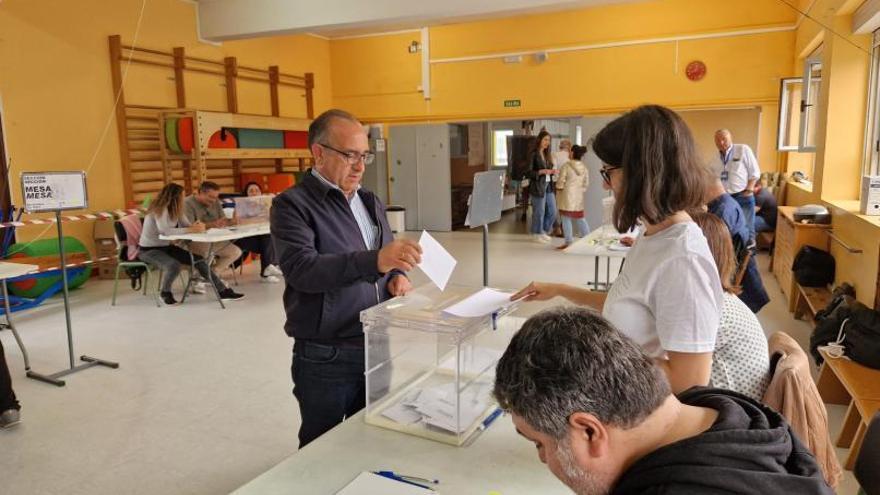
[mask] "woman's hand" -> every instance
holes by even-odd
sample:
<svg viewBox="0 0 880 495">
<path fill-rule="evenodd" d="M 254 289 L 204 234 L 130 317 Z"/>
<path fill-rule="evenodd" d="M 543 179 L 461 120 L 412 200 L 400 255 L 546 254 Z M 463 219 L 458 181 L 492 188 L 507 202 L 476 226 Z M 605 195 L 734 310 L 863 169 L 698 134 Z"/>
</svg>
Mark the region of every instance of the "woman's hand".
<svg viewBox="0 0 880 495">
<path fill-rule="evenodd" d="M 551 299 L 560 295 L 561 284 L 537 282 L 532 282 L 524 288 L 519 291 L 511 297 L 511 301 L 522 299 L 525 301 L 543 301 Z"/>
<path fill-rule="evenodd" d="M 198 221 L 194 223 L 189 227 L 188 232 L 193 233 L 203 233 L 206 231 L 206 227 L 204 223 Z"/>
</svg>

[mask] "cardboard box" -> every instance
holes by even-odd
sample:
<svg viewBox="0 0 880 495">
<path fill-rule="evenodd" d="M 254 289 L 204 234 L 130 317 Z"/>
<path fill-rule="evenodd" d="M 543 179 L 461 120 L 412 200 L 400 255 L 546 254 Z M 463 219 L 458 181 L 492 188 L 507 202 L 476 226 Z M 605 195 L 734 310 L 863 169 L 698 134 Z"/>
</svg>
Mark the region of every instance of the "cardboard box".
<svg viewBox="0 0 880 495">
<path fill-rule="evenodd" d="M 97 271 L 99 279 L 114 279 L 117 265 L 115 261 L 108 261 L 104 262 L 100 262 L 96 264 Z"/>
<path fill-rule="evenodd" d="M 95 220 L 94 223 L 93 239 L 108 239 L 112 240 L 115 239 L 114 221 L 110 219 L 106 220 Z"/>
</svg>

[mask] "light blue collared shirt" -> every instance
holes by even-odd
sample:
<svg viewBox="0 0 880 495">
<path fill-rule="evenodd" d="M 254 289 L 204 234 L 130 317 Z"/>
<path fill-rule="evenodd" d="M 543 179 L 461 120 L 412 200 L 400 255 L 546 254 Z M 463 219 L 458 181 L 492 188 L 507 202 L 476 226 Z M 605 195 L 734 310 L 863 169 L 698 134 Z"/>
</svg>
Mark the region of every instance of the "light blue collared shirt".
<svg viewBox="0 0 880 495">
<path fill-rule="evenodd" d="M 341 191 L 348 201 L 349 206 L 356 221 L 365 244 L 368 250 L 378 249 L 380 247 L 378 244 L 379 234 L 377 226 L 374 224 L 365 205 L 356 191 L 349 199 L 345 194 L 337 185 L 331 182 L 324 177 L 314 168 L 312 168 L 312 174 L 329 187 Z"/>
</svg>

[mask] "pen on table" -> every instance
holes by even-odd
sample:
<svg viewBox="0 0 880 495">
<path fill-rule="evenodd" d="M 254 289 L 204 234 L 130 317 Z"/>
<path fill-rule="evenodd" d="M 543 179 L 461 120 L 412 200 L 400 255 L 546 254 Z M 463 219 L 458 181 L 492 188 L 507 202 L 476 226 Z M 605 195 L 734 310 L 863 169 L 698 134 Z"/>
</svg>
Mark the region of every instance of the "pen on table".
<svg viewBox="0 0 880 495">
<path fill-rule="evenodd" d="M 374 474 L 401 482 L 417 486 L 431 490 L 434 490 L 427 484 L 439 484 L 439 480 L 432 480 L 424 478 L 403 475 L 390 471 L 375 471 Z M 421 482 L 419 484 L 415 481 Z"/>
<path fill-rule="evenodd" d="M 469 439 L 465 442 L 463 446 L 466 447 L 470 446 L 482 432 L 486 430 L 497 418 L 503 415 L 503 411 L 500 407 L 497 408 L 484 419 L 476 429 Z"/>
</svg>

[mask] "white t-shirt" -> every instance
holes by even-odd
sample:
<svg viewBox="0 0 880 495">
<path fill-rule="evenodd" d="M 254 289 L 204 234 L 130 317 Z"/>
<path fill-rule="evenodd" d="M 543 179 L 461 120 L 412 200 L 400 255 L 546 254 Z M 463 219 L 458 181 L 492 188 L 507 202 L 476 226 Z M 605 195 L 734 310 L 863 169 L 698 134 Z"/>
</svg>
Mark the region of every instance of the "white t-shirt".
<svg viewBox="0 0 880 495">
<path fill-rule="evenodd" d="M 723 301 L 723 292 L 715 263 L 701 229 L 693 222 L 677 223 L 650 236 L 643 235 L 629 251 L 623 270 L 613 284 L 604 305 L 603 316 L 639 345 L 653 358 L 664 358 L 667 351 L 690 353 L 714 352 Z"/>
</svg>

